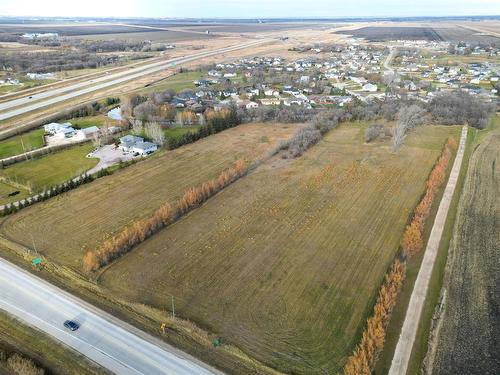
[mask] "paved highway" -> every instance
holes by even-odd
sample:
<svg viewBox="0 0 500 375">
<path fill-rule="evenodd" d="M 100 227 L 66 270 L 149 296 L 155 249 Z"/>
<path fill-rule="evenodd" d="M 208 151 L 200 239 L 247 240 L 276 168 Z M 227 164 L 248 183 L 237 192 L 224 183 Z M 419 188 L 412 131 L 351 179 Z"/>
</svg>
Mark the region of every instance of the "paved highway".
<svg viewBox="0 0 500 375">
<path fill-rule="evenodd" d="M 99 90 L 144 76 L 150 74 L 156 73 L 162 70 L 170 68 L 176 65 L 185 63 L 242 49 L 248 48 L 271 41 L 271 39 L 262 39 L 238 45 L 199 53 L 188 56 L 175 58 L 146 65 L 125 71 L 104 76 L 59 88 L 46 91 L 29 96 L 5 102 L 0 104 L 0 120 L 5 120 L 38 109 Z"/>
<path fill-rule="evenodd" d="M 28 324 L 35 327 L 79 352 L 108 370 L 120 375 L 189 374 L 221 374 L 219 371 L 174 348 L 99 310 L 0 258 L 0 308 Z M 76 321 L 81 325 L 77 331 L 71 332 L 63 327 L 63 322 L 68 319 Z"/>
</svg>

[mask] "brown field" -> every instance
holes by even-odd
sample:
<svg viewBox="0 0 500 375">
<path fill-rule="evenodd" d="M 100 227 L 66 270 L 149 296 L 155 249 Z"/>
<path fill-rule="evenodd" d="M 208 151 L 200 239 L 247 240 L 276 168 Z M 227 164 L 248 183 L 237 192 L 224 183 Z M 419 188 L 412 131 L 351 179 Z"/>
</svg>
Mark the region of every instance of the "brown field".
<svg viewBox="0 0 500 375">
<path fill-rule="evenodd" d="M 364 124 L 342 125 L 298 160 L 285 160 L 275 157 L 244 178 L 231 185 L 201 207 L 145 242 L 109 268 L 101 277 L 102 284 L 118 297 L 164 309 L 171 295 L 175 296 L 177 314 L 220 336 L 265 364 L 287 373 L 335 373 L 340 370 L 358 338 L 386 270 L 397 251 L 407 219 L 423 192 L 426 179 L 448 135 L 458 135 L 455 127 L 421 127 L 409 137 L 407 144 L 398 155 L 391 152 L 387 141 L 368 145 L 363 143 Z"/>
<path fill-rule="evenodd" d="M 345 30 L 335 31 L 335 33 L 353 35 L 354 37 L 367 39 L 368 41 L 375 42 L 397 40 L 401 39 L 412 40 L 445 41 L 456 43 L 463 41 L 470 43 L 496 43 L 500 42 L 500 38 L 494 35 L 487 35 L 487 33 L 481 33 L 480 30 L 474 30 L 472 27 L 442 23 L 444 24 L 406 23 L 389 23 L 386 22 L 378 24 L 372 23 L 366 27 L 362 27 L 354 30 Z"/>
<path fill-rule="evenodd" d="M 174 43 L 184 41 L 200 40 L 200 41 L 217 37 L 213 35 L 208 35 L 201 33 L 177 31 L 173 30 L 171 31 L 150 29 L 134 28 L 130 28 L 134 31 L 120 32 L 86 34 L 79 34 L 72 37 L 77 38 L 95 40 L 122 40 L 137 41 L 150 40 L 156 42 Z"/>
<path fill-rule="evenodd" d="M 167 201 L 173 203 L 188 189 L 216 176 L 238 159 L 254 160 L 262 155 L 280 139 L 286 138 L 296 130 L 296 125 L 262 124 L 250 124 L 236 127 L 173 151 L 163 152 L 128 168 L 45 202 L 30 207 L 5 219 L 1 229 L 2 234 L 32 248 L 32 236 L 37 239 L 36 247 L 39 252 L 54 261 L 80 270 L 83 255 L 87 250 L 95 248 L 108 236 L 118 231 L 136 219 L 147 216 L 161 204 Z"/>
<path fill-rule="evenodd" d="M 446 275 L 443 288 L 445 293 L 442 313 L 437 327 L 435 340 L 429 349 L 428 367 L 431 374 L 478 374 L 500 374 L 500 355 L 498 344 L 500 322 L 499 309 L 500 277 L 498 272 L 500 265 L 498 254 L 500 247 L 500 238 L 497 233 L 500 216 L 500 131 L 497 124 L 497 129 L 486 137 L 475 150 L 471 158 L 465 186 L 459 206 L 456 224 L 446 267 Z"/>
</svg>

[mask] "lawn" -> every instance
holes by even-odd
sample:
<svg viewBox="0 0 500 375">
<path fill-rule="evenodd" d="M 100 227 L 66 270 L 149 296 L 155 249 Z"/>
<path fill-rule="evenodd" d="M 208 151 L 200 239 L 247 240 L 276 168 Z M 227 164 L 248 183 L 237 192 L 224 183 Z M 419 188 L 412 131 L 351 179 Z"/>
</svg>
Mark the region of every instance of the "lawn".
<svg viewBox="0 0 500 375">
<path fill-rule="evenodd" d="M 25 198 L 30 195 L 28 190 L 19 186 L 14 186 L 6 182 L 0 182 L 0 206 L 8 203 L 17 201 Z M 8 195 L 15 192 L 18 191 L 19 193 L 13 196 Z"/>
<path fill-rule="evenodd" d="M 31 246 L 31 234 L 37 239 L 37 250 L 52 260 L 72 267 L 80 272 L 82 259 L 86 250 L 95 248 L 108 236 L 118 231 L 136 219 L 147 216 L 165 201 L 174 202 L 188 189 L 216 176 L 231 165 L 239 158 L 253 160 L 259 157 L 280 140 L 289 137 L 296 129 L 296 125 L 258 124 L 247 124 L 233 128 L 172 151 L 160 152 L 144 161 L 117 172 L 111 176 L 103 178 L 45 202 L 34 205 L 6 218 L 2 227 L 4 234 L 27 246 Z M 45 235 L 50 230 L 51 236 Z M 265 142 L 261 137 L 266 136 Z"/>
<path fill-rule="evenodd" d="M 194 81 L 205 77 L 206 73 L 206 72 L 194 71 L 188 72 L 178 73 L 174 75 L 160 81 L 148 87 L 141 91 L 143 94 L 152 92 L 156 92 L 164 90 L 171 89 L 177 92 L 187 88 L 190 89 L 195 89 L 196 87 Z"/>
<path fill-rule="evenodd" d="M 110 126 L 116 126 L 119 122 L 110 118 L 103 114 L 100 115 L 76 118 L 66 121 L 69 122 L 74 126 L 72 127 L 80 129 L 96 126 L 100 128 L 106 124 Z"/>
<path fill-rule="evenodd" d="M 178 139 L 183 135 L 190 132 L 194 133 L 198 130 L 199 126 L 193 125 L 195 126 L 178 126 L 165 129 L 164 133 L 167 138 L 173 138 Z"/>
<path fill-rule="evenodd" d="M 0 159 L 6 158 L 12 156 L 20 154 L 24 152 L 42 147 L 44 144 L 43 134 L 44 136 L 44 130 L 40 128 L 35 130 L 0 141 Z"/>
<path fill-rule="evenodd" d="M 81 174 L 94 166 L 98 163 L 98 159 L 92 158 L 87 158 L 86 155 L 94 148 L 92 144 L 87 143 L 82 145 L 78 145 L 31 160 L 20 162 L 0 170 L 0 176 L 17 184 L 23 185 L 33 191 L 41 191 L 46 188 L 62 183 Z"/>
<path fill-rule="evenodd" d="M 408 137 L 407 143 L 398 154 L 391 153 L 389 141 L 363 144 L 364 124 L 346 124 L 326 135 L 322 141 L 297 160 L 284 160 L 277 157 L 263 164 L 249 175 L 230 186 L 201 207 L 145 242 L 111 266 L 100 278 L 102 285 L 118 297 L 162 309 L 169 308 L 165 301 L 174 296 L 177 315 L 195 322 L 264 363 L 285 373 L 338 373 L 358 340 L 387 268 L 396 254 L 408 218 L 423 192 L 427 177 L 448 135 L 456 133 L 456 127 L 422 126 Z M 11 221 L 6 228 L 14 228 Z"/>
</svg>

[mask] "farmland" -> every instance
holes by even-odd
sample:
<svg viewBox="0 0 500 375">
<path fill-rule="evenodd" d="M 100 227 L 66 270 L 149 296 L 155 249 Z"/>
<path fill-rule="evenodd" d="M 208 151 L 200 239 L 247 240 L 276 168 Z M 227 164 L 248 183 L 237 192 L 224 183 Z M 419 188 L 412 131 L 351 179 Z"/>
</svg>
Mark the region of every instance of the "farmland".
<svg viewBox="0 0 500 375">
<path fill-rule="evenodd" d="M 358 38 L 363 38 L 372 42 L 376 42 L 398 40 L 416 40 L 439 41 L 446 41 L 456 43 L 463 41 L 470 43 L 498 43 L 500 39 L 494 36 L 479 33 L 464 27 L 458 26 L 431 27 L 422 25 L 423 26 L 370 26 L 361 28 L 354 30 L 345 30 L 337 31 L 336 33 L 351 35 Z"/>
<path fill-rule="evenodd" d="M 98 160 L 94 158 L 86 158 L 86 156 L 93 148 L 93 144 L 88 143 L 75 146 L 56 152 L 38 158 L 17 163 L 0 170 L 0 176 L 8 180 L 24 186 L 33 191 L 41 191 L 45 189 L 64 182 L 80 175 L 97 164 Z"/>
<path fill-rule="evenodd" d="M 439 375 L 452 373 L 481 374 L 498 374 L 500 370 L 500 358 L 498 350 L 499 305 L 497 297 L 500 291 L 498 251 L 500 244 L 498 234 L 498 222 L 500 214 L 500 203 L 498 199 L 500 183 L 499 179 L 500 173 L 498 162 L 500 155 L 500 132 L 497 127 L 495 131 L 485 137 L 472 155 L 464 191 L 459 205 L 456 225 L 448 259 L 444 289 L 444 308 L 438 325 L 436 341 L 430 349 L 430 373 Z"/>
<path fill-rule="evenodd" d="M 103 178 L 46 202 L 29 207 L 7 218 L 3 225 L 3 234 L 30 247 L 31 238 L 26 231 L 26 227 L 38 238 L 37 249 L 46 256 L 81 271 L 81 261 L 85 252 L 98 246 L 105 238 L 121 229 L 135 219 L 145 217 L 163 203 L 175 201 L 189 188 L 216 176 L 239 158 L 253 160 L 259 157 L 279 140 L 290 136 L 297 128 L 293 125 L 275 125 L 249 124 L 230 129 L 187 146 L 171 151 L 160 153 L 144 161 L 117 172 L 111 176 Z M 45 235 L 49 229 L 52 235 Z M 73 232 L 71 236 L 67 235 L 68 231 Z M 264 141 L 262 135 L 268 137 Z"/>
<path fill-rule="evenodd" d="M 385 27 L 369 26 L 354 30 L 344 30 L 336 32 L 338 33 L 352 35 L 358 38 L 364 38 L 372 42 L 405 39 L 416 39 L 434 41 L 438 41 L 443 40 L 434 29 L 427 27 Z"/>
<path fill-rule="evenodd" d="M 409 215 L 424 189 L 425 180 L 448 135 L 457 133 L 449 127 L 421 127 L 410 136 L 406 147 L 398 154 L 392 154 L 387 141 L 367 145 L 363 143 L 364 124 L 351 124 L 332 131 L 318 145 L 296 160 L 271 159 L 249 175 L 230 186 L 198 209 L 142 244 L 104 272 L 100 280 L 116 296 L 164 309 L 167 296 L 175 296 L 177 313 L 210 330 L 270 366 L 288 373 L 335 373 L 340 369 L 357 340 L 386 270 L 395 255 Z"/>
</svg>

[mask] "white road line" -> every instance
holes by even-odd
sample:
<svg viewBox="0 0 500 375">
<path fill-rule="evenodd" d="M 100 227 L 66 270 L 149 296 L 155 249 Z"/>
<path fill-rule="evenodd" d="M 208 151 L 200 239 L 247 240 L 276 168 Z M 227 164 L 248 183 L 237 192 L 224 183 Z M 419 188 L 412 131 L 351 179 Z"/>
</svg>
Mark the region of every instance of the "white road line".
<svg viewBox="0 0 500 375">
<path fill-rule="evenodd" d="M 37 328 L 77 351 L 107 369 L 118 374 L 133 375 L 142 374 L 146 375 L 163 374 L 181 375 L 194 374 L 221 374 L 218 370 L 214 369 L 198 360 L 142 332 L 135 334 L 138 330 L 100 310 L 76 298 L 0 258 L 0 308 L 24 322 Z M 80 328 L 73 333 L 63 329 L 63 322 L 68 319 L 80 322 Z"/>
</svg>

